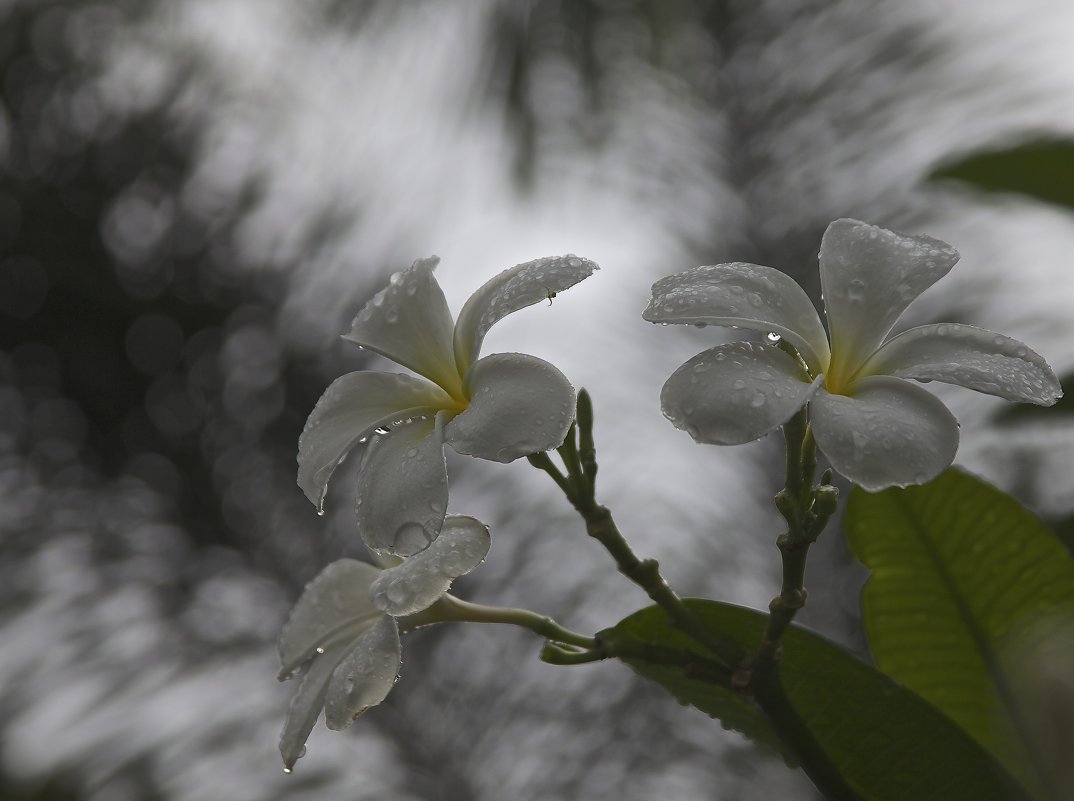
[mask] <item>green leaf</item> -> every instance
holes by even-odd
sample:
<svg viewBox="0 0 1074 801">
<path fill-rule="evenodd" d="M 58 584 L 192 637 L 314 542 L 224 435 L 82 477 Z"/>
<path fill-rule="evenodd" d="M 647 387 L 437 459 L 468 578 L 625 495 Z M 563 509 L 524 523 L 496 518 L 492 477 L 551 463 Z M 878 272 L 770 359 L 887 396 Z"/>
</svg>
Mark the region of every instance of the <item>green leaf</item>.
<svg viewBox="0 0 1074 801">
<path fill-rule="evenodd" d="M 1031 141 L 1015 147 L 977 153 L 957 161 L 941 165 L 930 175 L 931 179 L 955 179 L 988 191 L 1013 192 L 1027 195 L 1043 201 L 1074 210 L 1074 141 L 1060 138 Z"/>
<path fill-rule="evenodd" d="M 862 801 L 918 801 L 943 798 L 947 801 L 1008 801 L 1028 798 L 994 759 L 952 722 L 920 698 L 824 638 L 795 626 L 786 633 L 778 672 L 756 677 L 752 698 L 731 691 L 731 671 L 687 636 L 670 627 L 662 609 L 651 607 L 636 613 L 598 636 L 609 648 L 640 674 L 659 682 L 678 698 L 765 743 L 781 742 L 783 749 L 793 755 L 828 798 Z M 754 651 L 764 631 L 768 616 L 756 611 L 713 601 L 687 600 L 687 604 L 716 633 L 738 643 L 743 656 Z"/>
<path fill-rule="evenodd" d="M 1056 673 L 1069 677 L 1074 663 L 1074 564 L 1065 548 L 1041 522 L 1012 498 L 976 478 L 952 468 L 928 485 L 869 494 L 856 489 L 850 497 L 844 525 L 851 550 L 873 572 L 863 591 L 864 623 L 879 668 L 935 705 L 991 752 L 1039 798 L 1070 798 L 1059 790 L 1061 772 L 1069 772 L 1070 719 L 1058 745 L 1049 730 L 1057 708 L 1074 704 L 1074 680 L 1041 695 L 1041 683 Z"/>
</svg>

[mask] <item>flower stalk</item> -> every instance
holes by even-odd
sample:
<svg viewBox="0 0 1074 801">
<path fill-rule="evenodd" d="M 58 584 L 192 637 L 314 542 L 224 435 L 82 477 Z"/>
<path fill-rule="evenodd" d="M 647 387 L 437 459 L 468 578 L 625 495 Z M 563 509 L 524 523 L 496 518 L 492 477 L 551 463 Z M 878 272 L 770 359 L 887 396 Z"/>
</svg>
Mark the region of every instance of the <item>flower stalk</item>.
<svg viewBox="0 0 1074 801">
<path fill-rule="evenodd" d="M 735 683 L 741 689 L 748 688 L 754 672 L 768 671 L 778 663 L 781 655 L 780 641 L 797 613 L 806 603 L 808 594 L 803 584 L 809 548 L 817 539 L 837 507 L 838 489 L 831 485 L 831 470 L 826 470 L 817 486 L 812 485 L 817 463 L 815 445 L 809 424 L 807 411 L 803 408 L 783 426 L 787 452 L 785 488 L 776 495 L 775 502 L 789 529 L 776 539 L 782 563 L 782 579 L 780 592 L 769 604 L 770 615 L 762 641 L 756 653 L 750 657 L 736 676 Z"/>
<path fill-rule="evenodd" d="M 564 443 L 556 450 L 568 471 L 565 477 L 546 454 L 537 454 L 529 457 L 529 462 L 550 475 L 585 522 L 587 533 L 609 552 L 621 573 L 637 585 L 666 612 L 672 624 L 718 656 L 729 666 L 736 664 L 737 648 L 708 629 L 684 603 L 661 574 L 658 562 L 653 559 L 639 559 L 619 530 L 609 509 L 595 500 L 596 454 L 593 433 L 593 415 L 591 398 L 583 388 L 578 394 L 576 422 L 571 426 Z"/>
</svg>

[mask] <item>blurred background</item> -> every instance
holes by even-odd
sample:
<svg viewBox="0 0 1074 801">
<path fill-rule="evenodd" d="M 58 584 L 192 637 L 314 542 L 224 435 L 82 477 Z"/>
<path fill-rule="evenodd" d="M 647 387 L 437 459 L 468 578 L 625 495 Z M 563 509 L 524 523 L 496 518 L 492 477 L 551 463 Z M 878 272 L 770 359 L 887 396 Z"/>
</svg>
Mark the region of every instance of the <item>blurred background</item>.
<svg viewBox="0 0 1074 801">
<path fill-rule="evenodd" d="M 604 268 L 581 285 L 496 326 L 484 351 L 526 351 L 550 360 L 595 397 L 602 496 L 639 552 L 658 557 L 677 589 L 761 607 L 776 591 L 780 443 L 768 440 L 734 449 L 698 447 L 659 415 L 659 386 L 685 358 L 720 341 L 721 331 L 651 327 L 639 318 L 654 279 L 704 262 L 751 261 L 786 269 L 817 298 L 816 253 L 826 223 L 844 215 L 950 241 L 963 262 L 910 310 L 900 327 L 940 320 L 978 324 L 1027 341 L 1064 376 L 1074 370 L 1073 218 L 1074 126 L 1074 5 L 1061 0 L 974 3 L 864 0 L 409 0 L 0 0 L 0 798 L 16 801 L 258 801 L 262 799 L 814 799 L 806 779 L 612 663 L 560 669 L 538 663 L 536 638 L 511 631 L 443 626 L 408 637 L 402 679 L 390 698 L 342 736 L 316 729 L 294 775 L 284 777 L 275 745 L 292 685 L 276 685 L 275 635 L 303 584 L 331 559 L 361 553 L 352 515 L 357 454 L 338 472 L 321 519 L 294 485 L 296 440 L 308 412 L 333 377 L 385 364 L 339 341 L 351 318 L 392 272 L 434 252 L 452 309 L 495 272 L 537 256 L 578 252 Z M 577 630 L 599 630 L 644 604 L 535 470 L 451 456 L 452 509 L 490 522 L 495 542 L 487 564 L 457 585 L 464 598 L 539 609 Z M 1074 421 L 1065 405 L 1047 415 L 1010 411 L 1002 401 L 931 384 L 963 423 L 958 462 L 1021 497 L 1070 540 L 1074 508 Z M 831 528 L 811 561 L 806 622 L 866 657 L 856 623 L 861 574 Z"/>
</svg>

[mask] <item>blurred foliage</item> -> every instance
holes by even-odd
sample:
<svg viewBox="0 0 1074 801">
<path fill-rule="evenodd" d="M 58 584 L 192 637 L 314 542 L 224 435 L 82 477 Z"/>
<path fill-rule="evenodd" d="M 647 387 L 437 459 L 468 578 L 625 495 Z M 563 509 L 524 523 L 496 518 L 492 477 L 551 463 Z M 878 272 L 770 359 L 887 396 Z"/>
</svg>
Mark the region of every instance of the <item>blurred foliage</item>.
<svg viewBox="0 0 1074 801">
<path fill-rule="evenodd" d="M 992 192 L 1018 193 L 1074 211 L 1074 140 L 1063 138 L 1039 138 L 1013 147 L 979 152 L 938 166 L 929 176 L 931 180 L 952 180 L 965 183 L 975 188 Z"/>
<path fill-rule="evenodd" d="M 1008 495 L 957 469 L 950 469 L 929 484 L 871 494 L 855 488 L 843 523 L 851 550 L 872 572 L 863 592 L 864 627 L 878 667 L 954 719 L 1040 798 L 1061 799 L 1061 771 L 1067 771 L 1067 786 L 1074 777 L 1066 766 L 1066 745 L 1057 746 L 1047 719 L 1074 712 L 1074 680 L 1069 679 L 1070 658 L 1074 658 L 1074 562 L 1052 533 L 1036 517 Z M 1043 677 L 1053 672 L 1068 675 L 1065 688 L 1057 681 L 1044 708 L 1033 696 Z M 1074 719 L 1066 719 L 1058 730 L 1070 732 Z"/>
</svg>

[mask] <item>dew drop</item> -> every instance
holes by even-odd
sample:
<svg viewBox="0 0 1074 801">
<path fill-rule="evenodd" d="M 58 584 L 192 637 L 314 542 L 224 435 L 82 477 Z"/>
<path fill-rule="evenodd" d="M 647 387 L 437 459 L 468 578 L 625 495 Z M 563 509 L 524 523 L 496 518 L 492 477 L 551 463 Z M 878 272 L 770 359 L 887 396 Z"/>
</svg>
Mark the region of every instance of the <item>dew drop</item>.
<svg viewBox="0 0 1074 801">
<path fill-rule="evenodd" d="M 766 336 L 767 341 L 773 344 L 778 344 L 782 339 L 781 335 L 775 332 L 768 332 Z"/>
<path fill-rule="evenodd" d="M 315 652 L 319 655 L 323 655 L 325 653 L 325 649 L 323 647 L 319 646 L 315 648 Z"/>
<path fill-rule="evenodd" d="M 432 541 L 432 537 L 420 523 L 412 522 L 406 522 L 395 531 L 393 549 L 397 552 L 404 554 L 411 554 L 416 553 L 423 549 Z"/>
</svg>

